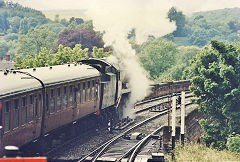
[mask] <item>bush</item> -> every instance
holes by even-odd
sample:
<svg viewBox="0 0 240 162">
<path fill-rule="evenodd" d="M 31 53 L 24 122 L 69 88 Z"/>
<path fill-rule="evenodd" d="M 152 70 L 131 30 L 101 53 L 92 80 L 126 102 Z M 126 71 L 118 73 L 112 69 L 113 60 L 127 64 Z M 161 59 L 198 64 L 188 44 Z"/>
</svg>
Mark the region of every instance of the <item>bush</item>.
<svg viewBox="0 0 240 162">
<path fill-rule="evenodd" d="M 234 152 L 240 153 L 240 135 L 238 134 L 234 135 L 236 134 L 234 134 L 230 136 L 229 137 L 227 141 L 227 147 L 229 151 Z"/>
</svg>

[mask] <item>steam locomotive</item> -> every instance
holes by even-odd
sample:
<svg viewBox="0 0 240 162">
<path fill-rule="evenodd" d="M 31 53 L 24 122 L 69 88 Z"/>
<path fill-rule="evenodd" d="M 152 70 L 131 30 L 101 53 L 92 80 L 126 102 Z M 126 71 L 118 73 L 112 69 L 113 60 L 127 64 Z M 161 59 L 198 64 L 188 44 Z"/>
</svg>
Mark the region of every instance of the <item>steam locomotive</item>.
<svg viewBox="0 0 240 162">
<path fill-rule="evenodd" d="M 74 64 L 67 64 L 55 66 L 17 70 L 5 70 L 0 72 L 0 124 L 2 127 L 0 134 L 0 142 L 1 148 L 0 152 L 2 155 L 4 146 L 11 145 L 20 147 L 45 135 L 65 125 L 77 122 L 80 119 L 94 113 L 98 115 L 104 110 L 113 107 L 120 96 L 121 87 L 120 72 L 116 67 L 103 60 L 97 59 L 87 59 Z"/>
<path fill-rule="evenodd" d="M 0 127 L 0 155 L 3 155 L 3 148 L 8 145 L 12 145 L 20 147 L 28 143 L 38 140 L 67 125 L 72 125 L 76 123 L 81 123 L 78 121 L 92 114 L 103 116 L 104 112 L 115 111 L 124 91 L 128 93 L 130 92 L 121 88 L 127 88 L 122 82 L 120 78 L 120 70 L 115 66 L 101 59 L 80 60 L 78 63 L 44 67 L 18 70 L 4 70 L 0 71 L 0 125 L 2 129 Z M 155 97 L 184 90 L 188 90 L 190 83 L 189 81 L 177 81 L 152 85 L 152 94 L 148 97 Z"/>
</svg>

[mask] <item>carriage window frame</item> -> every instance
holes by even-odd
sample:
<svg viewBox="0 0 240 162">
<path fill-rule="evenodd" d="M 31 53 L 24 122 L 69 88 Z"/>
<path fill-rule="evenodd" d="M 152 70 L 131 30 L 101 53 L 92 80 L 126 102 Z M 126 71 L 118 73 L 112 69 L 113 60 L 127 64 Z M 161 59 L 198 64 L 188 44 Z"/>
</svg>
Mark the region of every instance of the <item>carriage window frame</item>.
<svg viewBox="0 0 240 162">
<path fill-rule="evenodd" d="M 81 83 L 78 83 L 77 86 L 77 90 L 76 94 L 77 102 L 76 100 L 77 104 L 77 105 L 81 104 L 81 100 L 82 102 L 81 98 L 82 94 L 81 96 Z"/>
<path fill-rule="evenodd" d="M 87 101 L 86 99 L 87 102 L 91 101 L 91 82 L 89 80 L 87 83 Z"/>
<path fill-rule="evenodd" d="M 28 107 L 28 122 L 32 122 L 34 119 L 34 102 L 35 104 L 34 99 L 34 94 L 30 94 L 28 97 L 28 101 L 29 99 L 28 104 L 29 102 Z M 32 113 L 31 111 L 32 109 Z"/>
<path fill-rule="evenodd" d="M 34 111 L 35 118 L 40 118 L 41 114 L 42 102 L 42 97 L 41 93 L 37 93 L 35 97 L 35 113 Z"/>
<path fill-rule="evenodd" d="M 3 115 L 4 113 L 3 129 L 4 133 L 10 132 L 11 130 L 11 101 L 9 100 L 7 100 L 3 102 L 3 108 L 4 112 Z M 6 112 L 8 113 L 8 128 L 6 131 L 6 115 L 7 117 Z M 5 108 L 7 108 L 6 104 L 9 103 L 10 103 L 8 107 L 8 109 Z M 5 110 L 9 110 L 7 111 Z"/>
<path fill-rule="evenodd" d="M 92 95 L 92 100 L 96 100 L 96 89 L 95 91 L 96 87 L 96 81 L 94 80 L 92 80 L 92 86 L 91 90 L 92 88 L 91 97 Z"/>
<path fill-rule="evenodd" d="M 14 98 L 13 101 L 13 108 L 12 106 L 13 112 L 12 110 L 13 114 L 13 121 L 12 125 L 13 129 L 17 129 L 19 126 L 19 121 L 20 117 L 19 119 L 20 105 L 19 98 Z M 17 102 L 17 106 L 16 108 L 16 104 Z"/>
<path fill-rule="evenodd" d="M 22 126 L 26 124 L 28 121 L 28 102 L 27 98 L 29 97 L 26 96 L 22 96 L 21 99 L 21 124 Z M 23 115 L 23 113 L 25 116 L 25 121 Z M 23 100 L 25 100 L 25 105 L 23 101 Z"/>
<path fill-rule="evenodd" d="M 74 102 L 74 86 L 73 85 L 69 85 L 68 87 L 69 91 L 68 90 L 69 94 L 68 92 L 69 96 L 69 98 L 68 96 L 69 100 L 69 106 L 72 107 Z"/>
<path fill-rule="evenodd" d="M 55 89 L 53 88 L 51 89 L 50 90 L 49 104 L 50 106 L 49 105 L 50 110 L 50 114 L 53 114 L 55 111 L 55 106 L 56 108 L 55 103 L 56 98 L 55 100 L 56 93 L 55 95 Z"/>
<path fill-rule="evenodd" d="M 63 109 L 67 109 L 68 107 L 68 96 L 67 91 L 68 93 L 67 88 L 67 86 L 64 86 L 63 89 Z"/>
<path fill-rule="evenodd" d="M 82 84 L 82 103 L 86 103 L 86 83 L 84 81 Z"/>
<path fill-rule="evenodd" d="M 57 111 L 60 111 L 62 108 L 62 91 L 61 87 L 57 87 L 56 92 L 57 90 L 56 94 L 57 93 L 56 95 L 57 97 L 56 101 L 57 99 L 57 105 L 56 103 L 57 109 Z"/>
</svg>

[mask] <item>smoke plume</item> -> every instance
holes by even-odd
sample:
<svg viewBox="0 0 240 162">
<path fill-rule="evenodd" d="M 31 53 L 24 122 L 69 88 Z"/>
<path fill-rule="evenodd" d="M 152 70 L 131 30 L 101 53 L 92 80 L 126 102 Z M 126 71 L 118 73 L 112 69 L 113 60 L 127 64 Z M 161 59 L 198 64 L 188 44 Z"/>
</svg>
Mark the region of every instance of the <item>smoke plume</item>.
<svg viewBox="0 0 240 162">
<path fill-rule="evenodd" d="M 148 92 L 149 82 L 147 78 L 147 74 L 140 65 L 134 51 L 131 47 L 126 38 L 129 31 L 134 28 L 136 32 L 136 39 L 138 43 L 142 43 L 151 35 L 159 37 L 174 31 L 176 27 L 174 23 L 169 23 L 166 17 L 169 9 L 173 6 L 175 6 L 185 14 L 197 11 L 203 11 L 223 8 L 228 7 L 240 7 L 240 0 L 194 0 L 196 1 L 188 0 L 100 0 L 70 0 L 66 2 L 65 0 L 30 0 L 12 0 L 15 2 L 41 10 L 66 9 L 86 9 L 87 11 L 86 15 L 93 20 L 95 30 L 106 32 L 103 37 L 106 44 L 113 46 L 115 58 L 119 60 L 121 68 L 125 70 L 129 79 L 131 91 L 131 96 L 128 108 L 130 108 L 136 101 L 144 98 Z"/>
<path fill-rule="evenodd" d="M 126 73 L 131 91 L 130 97 L 125 114 L 127 116 L 131 115 L 131 111 L 135 102 L 144 98 L 148 94 L 150 81 L 148 79 L 146 72 L 140 64 L 135 54 L 135 50 L 132 49 L 127 36 L 130 30 L 134 28 L 136 32 L 136 39 L 138 43 L 142 43 L 147 39 L 149 35 L 153 35 L 159 37 L 171 32 L 176 29 L 175 24 L 171 23 L 166 19 L 167 15 L 167 12 L 171 6 L 165 3 L 160 3 L 163 1 L 153 0 L 142 0 L 120 1 L 106 0 L 104 1 L 96 2 L 94 6 L 88 6 L 87 12 L 86 14 L 92 19 L 94 24 L 95 30 L 100 31 L 104 31 L 104 35 L 103 38 L 106 45 L 111 45 L 114 49 L 114 55 L 119 61 L 120 66 Z"/>
</svg>

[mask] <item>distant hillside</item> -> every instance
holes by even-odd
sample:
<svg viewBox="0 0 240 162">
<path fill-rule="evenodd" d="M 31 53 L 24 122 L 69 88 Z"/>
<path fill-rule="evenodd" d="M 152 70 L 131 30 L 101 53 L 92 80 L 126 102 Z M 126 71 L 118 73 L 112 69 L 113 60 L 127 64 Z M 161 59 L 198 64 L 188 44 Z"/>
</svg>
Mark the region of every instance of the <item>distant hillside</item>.
<svg viewBox="0 0 240 162">
<path fill-rule="evenodd" d="M 226 9 L 223 9 L 204 12 L 197 12 L 188 17 L 185 17 L 186 21 L 185 25 L 181 31 L 183 33 L 180 33 L 181 37 L 177 36 L 174 32 L 165 36 L 163 36 L 169 40 L 170 40 L 179 45 L 182 45 L 187 46 L 192 45 L 201 47 L 206 45 L 208 44 L 210 40 L 219 40 L 225 42 L 240 41 L 240 8 L 230 8 Z"/>
<path fill-rule="evenodd" d="M 194 13 L 191 17 L 188 18 L 190 21 L 197 17 L 198 16 L 203 15 L 201 16 L 205 16 L 204 17 L 208 23 L 221 22 L 227 22 L 232 20 L 237 21 L 239 21 L 240 19 L 240 8 L 225 8 L 227 9 L 222 9 L 210 11 L 204 12 L 198 12 Z"/>
<path fill-rule="evenodd" d="M 78 10 L 53 10 L 43 11 L 43 12 L 46 16 L 48 18 L 52 20 L 54 20 L 55 16 L 58 15 L 59 15 L 60 20 L 61 19 L 65 19 L 64 18 L 68 20 L 72 17 L 79 18 L 81 18 L 85 20 L 88 20 L 88 18 L 85 14 L 86 10 L 82 9 Z"/>
</svg>

